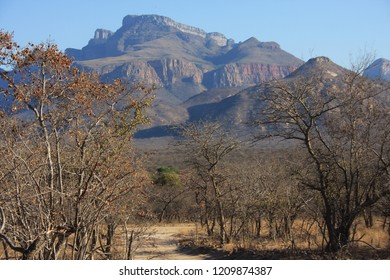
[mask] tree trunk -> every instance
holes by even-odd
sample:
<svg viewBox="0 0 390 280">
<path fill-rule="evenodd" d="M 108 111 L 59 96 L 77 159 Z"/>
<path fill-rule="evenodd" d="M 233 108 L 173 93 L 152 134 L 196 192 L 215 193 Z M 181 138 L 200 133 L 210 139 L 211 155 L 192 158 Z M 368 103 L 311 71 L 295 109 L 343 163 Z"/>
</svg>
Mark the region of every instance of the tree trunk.
<svg viewBox="0 0 390 280">
<path fill-rule="evenodd" d="M 334 253 L 338 251 L 347 245 L 350 241 L 350 231 L 351 225 L 349 224 L 343 224 L 339 227 L 337 228 L 332 225 L 327 223 L 328 237 L 329 238 L 328 243 L 326 247 L 326 251 Z"/>
<path fill-rule="evenodd" d="M 276 236 L 275 222 L 275 218 L 273 213 L 269 213 L 268 217 L 269 225 L 269 237 L 270 239 L 275 240 Z"/>
<path fill-rule="evenodd" d="M 107 259 L 110 260 L 112 259 L 111 250 L 113 237 L 115 232 L 115 224 L 107 224 L 106 239 L 106 244 L 104 249 L 104 253 L 105 253 Z"/>
<path fill-rule="evenodd" d="M 373 216 L 371 207 L 367 209 L 366 208 L 363 212 L 363 215 L 365 223 L 365 226 L 368 228 L 372 228 L 373 224 Z"/>
<path fill-rule="evenodd" d="M 134 236 L 134 230 L 132 230 L 130 234 L 131 235 L 127 237 L 127 239 L 128 245 L 126 249 L 127 249 L 127 260 L 131 260 L 133 259 L 132 248 Z"/>
<path fill-rule="evenodd" d="M 220 241 L 221 246 L 229 241 L 229 238 L 228 238 L 225 226 L 225 218 L 222 204 L 218 199 L 217 203 L 218 209 L 218 217 L 220 229 L 219 235 Z"/>
<path fill-rule="evenodd" d="M 256 233 L 254 234 L 256 234 L 256 238 L 260 238 L 261 234 L 261 219 L 260 217 L 256 219 L 255 222 Z"/>
</svg>

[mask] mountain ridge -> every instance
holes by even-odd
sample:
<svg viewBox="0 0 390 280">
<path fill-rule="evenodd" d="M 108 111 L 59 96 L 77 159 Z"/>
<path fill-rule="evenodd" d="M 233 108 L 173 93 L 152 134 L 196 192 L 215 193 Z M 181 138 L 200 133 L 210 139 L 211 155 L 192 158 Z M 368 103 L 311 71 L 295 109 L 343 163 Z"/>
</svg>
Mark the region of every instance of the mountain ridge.
<svg viewBox="0 0 390 280">
<path fill-rule="evenodd" d="M 168 17 L 156 15 L 142 15 L 138 16 L 132 15 L 128 15 L 123 18 L 121 27 L 115 32 L 103 29 L 96 29 L 94 38 L 89 41 L 88 45 L 79 50 L 71 48 L 64 50 L 76 60 L 86 60 L 99 58 L 107 56 L 118 56 L 132 50 L 132 47 L 178 32 L 176 35 L 181 36 L 181 39 L 190 40 L 183 35 L 199 37 L 206 40 L 206 44 L 212 44 L 213 42 L 220 47 L 225 47 L 234 44 L 234 39 L 228 39 L 222 34 L 218 32 L 206 32 L 202 29 L 174 21 Z M 103 45 L 104 53 L 100 50 L 95 53 L 96 47 L 101 49 Z M 88 52 L 92 48 L 92 54 Z"/>
<path fill-rule="evenodd" d="M 156 15 L 143 15 L 139 16 L 129 15 L 123 19 L 121 28 L 114 32 L 103 29 L 96 29 L 94 36 L 85 47 L 79 50 L 67 48 L 66 53 L 76 59 L 75 63 L 81 70 L 94 71 L 101 75 L 104 80 L 109 81 L 118 78 L 131 82 L 140 81 L 155 85 L 159 88 L 164 89 L 165 94 L 156 96 L 166 102 L 182 102 L 194 95 L 209 89 L 216 88 L 247 87 L 272 79 L 279 79 L 289 74 L 302 64 L 301 60 L 281 49 L 276 42 L 261 42 L 252 37 L 245 41 L 237 43 L 218 32 L 207 32 L 202 29 L 177 22 L 167 17 Z"/>
<path fill-rule="evenodd" d="M 243 89 L 229 89 L 229 91 L 225 91 L 221 89 L 214 89 L 204 93 L 199 94 L 191 98 L 182 104 L 180 108 L 185 107 L 187 110 L 187 115 L 185 120 L 181 120 L 181 123 L 188 122 L 204 121 L 219 122 L 225 127 L 242 135 L 251 135 L 256 130 L 252 125 L 264 108 L 265 105 L 259 97 L 262 94 L 266 94 L 268 86 L 264 83 Z M 343 78 L 343 76 L 348 70 L 336 64 L 327 57 L 318 57 L 307 60 L 308 61 L 291 74 L 283 78 L 281 82 L 289 84 L 291 83 L 300 82 L 300 79 L 314 75 L 313 77 L 320 76 L 323 83 L 319 87 L 337 86 Z M 175 131 L 170 131 L 168 125 L 162 126 L 155 126 L 139 132 L 135 137 L 142 138 L 157 137 L 175 135 Z M 268 81 L 267 84 L 278 83 L 279 81 Z"/>
</svg>

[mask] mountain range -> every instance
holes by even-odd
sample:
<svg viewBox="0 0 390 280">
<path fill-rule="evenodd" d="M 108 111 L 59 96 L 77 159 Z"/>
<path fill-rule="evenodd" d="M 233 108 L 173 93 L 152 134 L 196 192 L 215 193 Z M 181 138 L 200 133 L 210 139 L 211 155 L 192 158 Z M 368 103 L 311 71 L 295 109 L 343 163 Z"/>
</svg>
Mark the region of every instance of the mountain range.
<svg viewBox="0 0 390 280">
<path fill-rule="evenodd" d="M 231 129 L 245 133 L 250 133 L 252 129 L 246 125 L 256 118 L 263 105 L 257 96 L 264 88 L 262 82 L 280 79 L 291 81 L 307 76 L 314 72 L 321 73 L 330 84 L 347 70 L 325 57 L 312 58 L 306 63 L 285 51 L 275 42 L 261 42 L 253 37 L 238 43 L 217 32 L 207 32 L 198 28 L 179 23 L 167 17 L 156 15 L 146 15 L 138 16 L 128 15 L 123 19 L 121 27 L 115 32 L 103 29 L 97 29 L 87 45 L 81 49 L 66 48 L 66 53 L 75 60 L 75 65 L 82 70 L 98 72 L 103 80 L 109 82 L 119 78 L 129 82 L 141 82 L 157 87 L 156 98 L 153 106 L 147 112 L 151 120 L 151 127 L 145 127 L 135 135 L 139 138 L 156 137 L 175 134 L 171 128 L 184 123 L 201 120 L 218 121 Z M 390 60 L 378 59 L 362 73 L 369 78 L 390 80 Z M 6 104 L 6 99 L 0 96 L 2 106 Z"/>
<path fill-rule="evenodd" d="M 243 42 L 235 43 L 233 39 L 227 39 L 223 34 L 216 32 L 208 33 L 198 28 L 179 23 L 167 17 L 156 15 L 144 15 L 138 16 L 128 15 L 123 19 L 121 28 L 114 32 L 102 29 L 97 29 L 93 38 L 81 50 L 75 49 L 67 49 L 66 53 L 75 59 L 78 67 L 84 70 L 92 70 L 98 72 L 104 80 L 109 81 L 118 78 L 131 82 L 138 81 L 147 82 L 159 88 L 158 99 L 173 104 L 178 104 L 199 93 L 216 88 L 248 87 L 272 79 L 277 79 L 285 77 L 303 64 L 301 60 L 281 49 L 276 42 L 261 42 L 254 38 L 250 38 Z"/>
<path fill-rule="evenodd" d="M 111 81 L 118 78 L 131 82 L 141 81 L 157 87 L 157 99 L 153 107 L 148 112 L 152 122 L 150 127 L 138 132 L 137 137 L 147 137 L 162 136 L 172 133 L 169 127 L 189 121 L 208 120 L 218 120 L 227 126 L 242 130 L 256 115 L 262 105 L 257 96 L 258 91 L 262 90 L 262 82 L 278 79 L 294 79 L 314 71 L 322 72 L 331 80 L 346 71 L 326 57 L 314 58 L 305 63 L 282 49 L 276 42 L 261 42 L 253 37 L 238 43 L 217 32 L 207 32 L 199 28 L 179 23 L 167 17 L 156 15 L 129 15 L 123 18 L 122 25 L 116 32 L 97 28 L 93 38 L 81 49 L 67 49 L 66 53 L 75 59 L 76 66 L 83 70 L 98 72 L 104 81 Z M 388 60 L 378 59 L 363 74 L 371 78 L 390 79 L 390 64 Z"/>
<path fill-rule="evenodd" d="M 256 133 L 253 126 L 253 122 L 257 120 L 265 105 L 259 96 L 266 94 L 267 87 L 263 83 L 243 89 L 232 88 L 230 89 L 215 89 L 197 95 L 189 99 L 183 103 L 175 106 L 176 112 L 182 112 L 183 108 L 186 110 L 180 123 L 198 121 L 218 121 L 228 129 L 242 135 L 252 135 Z M 282 82 L 289 84 L 298 82 L 303 78 L 315 75 L 320 75 L 322 83 L 320 90 L 324 88 L 341 86 L 345 76 L 350 71 L 334 63 L 334 62 L 326 57 L 317 57 L 309 60 L 292 73 L 282 79 Z M 156 125 L 151 128 L 140 131 L 137 135 L 140 138 L 146 138 L 159 136 L 174 135 L 175 131 L 172 129 L 172 125 Z M 385 94 L 380 97 L 381 101 L 389 105 L 390 103 L 390 95 Z M 371 67 L 366 68 L 371 70 Z"/>
</svg>

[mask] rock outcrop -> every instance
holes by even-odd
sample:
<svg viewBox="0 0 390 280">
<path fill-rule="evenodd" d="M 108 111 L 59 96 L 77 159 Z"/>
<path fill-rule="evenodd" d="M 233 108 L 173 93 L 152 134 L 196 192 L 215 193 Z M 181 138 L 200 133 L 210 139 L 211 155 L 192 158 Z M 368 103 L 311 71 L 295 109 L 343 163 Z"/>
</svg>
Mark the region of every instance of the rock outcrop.
<svg viewBox="0 0 390 280">
<path fill-rule="evenodd" d="M 175 83 L 180 80 L 185 80 L 192 83 L 196 84 L 200 84 L 202 82 L 203 74 L 202 70 L 197 67 L 194 63 L 185 60 L 175 59 L 170 58 L 168 59 L 164 59 L 151 61 L 148 63 L 152 66 L 159 77 L 162 84 L 167 85 L 171 85 Z"/>
<path fill-rule="evenodd" d="M 278 79 L 282 78 L 286 76 L 298 68 L 294 66 L 289 66 L 272 64 L 250 63 L 230 63 L 232 64 L 227 64 L 213 71 L 208 72 L 205 76 L 204 83 L 210 88 L 239 87 L 244 86 L 248 86 L 258 84 L 273 79 Z"/>
</svg>

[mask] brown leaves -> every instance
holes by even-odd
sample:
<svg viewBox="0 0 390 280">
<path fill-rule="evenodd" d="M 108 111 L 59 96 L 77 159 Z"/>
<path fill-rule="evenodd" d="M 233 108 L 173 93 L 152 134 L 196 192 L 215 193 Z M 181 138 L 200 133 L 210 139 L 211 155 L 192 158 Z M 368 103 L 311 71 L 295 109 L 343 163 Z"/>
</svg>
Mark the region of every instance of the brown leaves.
<svg viewBox="0 0 390 280">
<path fill-rule="evenodd" d="M 71 60 L 52 43 L 35 45 L 31 44 L 22 49 L 13 41 L 11 33 L 0 32 L 0 65 L 13 66 L 8 73 L 0 72 L 1 78 L 7 80 L 7 85 L 0 91 L 14 103 L 6 110 L 0 109 L 0 170 L 10 175 L 2 178 L 0 204 L 16 215 L 5 228 L 7 232 L 17 244 L 28 245 L 50 229 L 65 229 L 70 225 L 78 228 L 73 240 L 81 240 L 97 231 L 97 226 L 120 200 L 128 206 L 128 194 L 145 183 L 139 168 L 132 157 L 130 140 L 141 121 L 145 120 L 144 109 L 151 103 L 151 89 L 139 84 L 131 87 L 118 80 L 111 83 L 103 83 L 95 73 L 83 73 L 73 66 Z M 53 239 L 46 238 L 41 240 L 46 243 L 37 249 L 45 248 L 50 254 L 36 253 L 41 258 L 53 258 L 56 252 L 49 252 L 53 248 L 57 248 Z M 75 259 L 85 258 L 93 252 L 79 248 L 71 250 L 71 257 Z M 15 117 L 7 111 L 16 113 L 20 110 L 28 110 L 34 114 L 25 114 L 26 118 Z M 23 203 L 23 211 L 19 208 Z M 86 248 L 92 247 L 85 243 Z"/>
</svg>

